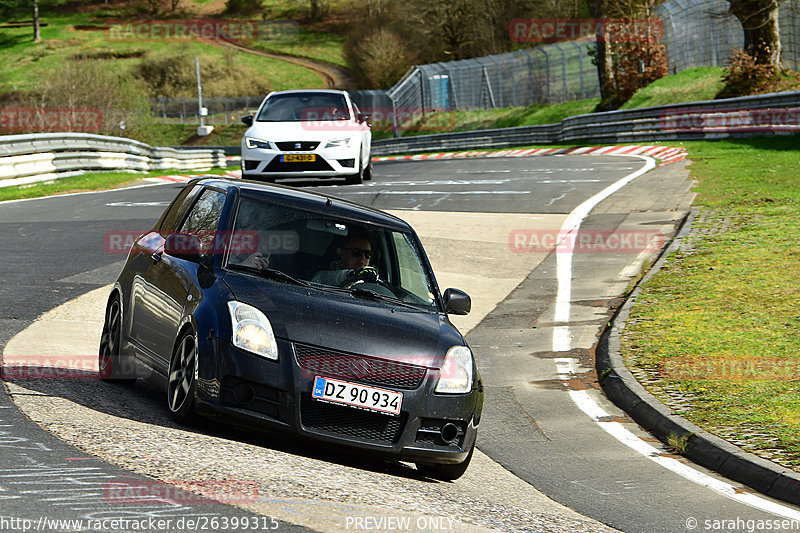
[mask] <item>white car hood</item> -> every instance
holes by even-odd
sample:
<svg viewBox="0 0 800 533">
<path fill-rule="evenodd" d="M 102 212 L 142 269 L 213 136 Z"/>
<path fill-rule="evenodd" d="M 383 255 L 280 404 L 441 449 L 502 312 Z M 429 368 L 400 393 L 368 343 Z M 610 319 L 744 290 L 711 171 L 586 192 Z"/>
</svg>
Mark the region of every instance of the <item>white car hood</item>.
<svg viewBox="0 0 800 533">
<path fill-rule="evenodd" d="M 354 121 L 339 120 L 335 121 L 321 121 L 275 122 L 254 122 L 253 126 L 246 131 L 246 136 L 274 142 L 289 141 L 323 141 L 354 136 L 364 131 L 365 126 Z"/>
</svg>

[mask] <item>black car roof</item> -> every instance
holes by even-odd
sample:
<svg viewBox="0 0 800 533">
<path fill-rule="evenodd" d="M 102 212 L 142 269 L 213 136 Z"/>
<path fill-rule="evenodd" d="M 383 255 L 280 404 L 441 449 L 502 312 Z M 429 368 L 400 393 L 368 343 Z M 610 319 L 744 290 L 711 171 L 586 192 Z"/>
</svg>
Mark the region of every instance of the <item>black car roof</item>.
<svg viewBox="0 0 800 533">
<path fill-rule="evenodd" d="M 283 203 L 296 204 L 298 208 L 306 210 L 370 224 L 374 224 L 406 231 L 413 229 L 408 223 L 395 216 L 380 210 L 360 205 L 338 197 L 284 186 L 239 179 L 227 179 L 211 175 L 196 178 L 191 182 L 226 189 L 236 189 L 244 193 L 249 193 L 263 198 L 267 200 L 279 201 Z"/>
</svg>

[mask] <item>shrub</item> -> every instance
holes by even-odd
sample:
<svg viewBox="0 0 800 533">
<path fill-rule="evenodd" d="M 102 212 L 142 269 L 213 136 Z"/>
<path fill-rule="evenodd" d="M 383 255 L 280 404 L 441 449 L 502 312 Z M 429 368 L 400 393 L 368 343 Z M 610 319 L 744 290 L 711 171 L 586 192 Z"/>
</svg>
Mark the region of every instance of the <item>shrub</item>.
<svg viewBox="0 0 800 533">
<path fill-rule="evenodd" d="M 100 112 L 101 117 L 98 134 L 120 135 L 120 122 L 125 121 L 125 136 L 134 136 L 150 127 L 151 119 L 149 102 L 139 81 L 128 74 L 113 73 L 103 62 L 78 60 L 65 62 L 48 75 L 34 92 L 26 95 L 23 103 L 18 95 L 17 103 L 37 109 L 90 109 Z"/>
<path fill-rule="evenodd" d="M 776 73 L 774 67 L 768 64 L 757 64 L 755 57 L 740 49 L 732 52 L 729 65 L 724 70 L 723 78 L 725 85 L 715 98 L 728 98 L 748 95 L 757 93 L 762 87 L 766 86 Z"/>
<path fill-rule="evenodd" d="M 195 97 L 197 93 L 197 82 L 194 56 L 188 48 L 178 48 L 178 50 L 154 57 L 146 57 L 133 71 L 134 75 L 145 83 L 149 96 L 154 97 L 164 96 L 173 97 Z M 252 69 L 235 62 L 235 57 L 232 53 L 226 55 L 222 61 L 208 56 L 200 56 L 201 77 L 204 97 L 225 96 L 237 96 L 245 94 L 265 94 L 271 91 L 271 85 L 265 77 L 256 73 Z"/>
<path fill-rule="evenodd" d="M 259 14 L 264 11 L 262 0 L 226 0 L 224 13 L 232 15 L 250 15 Z"/>
<path fill-rule="evenodd" d="M 404 41 L 394 33 L 385 28 L 378 28 L 360 41 L 354 48 L 353 53 L 363 79 L 369 87 L 378 88 L 386 88 L 398 81 L 413 64 L 413 59 Z"/>
</svg>

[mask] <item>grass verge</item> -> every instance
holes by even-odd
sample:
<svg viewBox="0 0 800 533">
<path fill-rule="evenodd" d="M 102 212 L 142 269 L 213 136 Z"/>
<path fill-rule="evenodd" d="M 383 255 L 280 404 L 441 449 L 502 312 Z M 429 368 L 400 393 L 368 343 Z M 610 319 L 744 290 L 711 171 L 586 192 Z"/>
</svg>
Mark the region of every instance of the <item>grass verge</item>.
<svg viewBox="0 0 800 533">
<path fill-rule="evenodd" d="M 701 206 L 702 217 L 688 245 L 669 258 L 664 268 L 644 285 L 623 335 L 622 352 L 627 364 L 647 375 L 646 385 L 656 396 L 692 422 L 757 454 L 796 469 L 800 468 L 800 309 L 800 253 L 795 234 L 800 213 L 800 191 L 796 172 L 800 135 L 785 137 L 757 137 L 748 139 L 681 143 L 688 149 L 692 178 L 698 180 L 696 205 Z"/>
<path fill-rule="evenodd" d="M 6 187 L 0 188 L 0 201 L 33 198 L 72 193 L 111 189 L 127 186 L 147 177 L 160 176 L 171 174 L 180 174 L 181 171 L 167 171 L 162 170 L 144 173 L 122 172 L 93 172 L 60 179 L 27 185 Z M 224 174 L 225 170 L 221 169 L 213 169 L 201 172 L 194 170 L 185 172 L 189 174 Z"/>
</svg>

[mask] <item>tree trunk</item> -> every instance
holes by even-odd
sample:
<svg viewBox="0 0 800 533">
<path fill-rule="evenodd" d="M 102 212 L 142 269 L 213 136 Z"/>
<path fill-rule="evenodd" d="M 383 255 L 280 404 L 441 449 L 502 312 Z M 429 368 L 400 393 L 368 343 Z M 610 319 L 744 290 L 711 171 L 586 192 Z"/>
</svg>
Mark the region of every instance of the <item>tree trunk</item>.
<svg viewBox="0 0 800 533">
<path fill-rule="evenodd" d="M 730 12 L 741 22 L 744 32 L 744 49 L 747 53 L 755 58 L 757 64 L 772 65 L 778 73 L 781 69 L 781 48 L 778 16 L 780 0 L 730 0 Z"/>
<path fill-rule="evenodd" d="M 616 94 L 616 86 L 613 65 L 613 58 L 609 40 L 610 40 L 605 24 L 597 24 L 598 21 L 603 21 L 608 18 L 607 0 L 595 0 L 593 7 L 594 22 L 599 29 L 596 35 L 596 60 L 601 97 L 601 107 L 613 106 L 613 101 Z"/>
<path fill-rule="evenodd" d="M 34 42 L 36 43 L 41 42 L 40 28 L 39 23 L 39 15 L 38 0 L 33 0 L 33 20 Z"/>
</svg>

